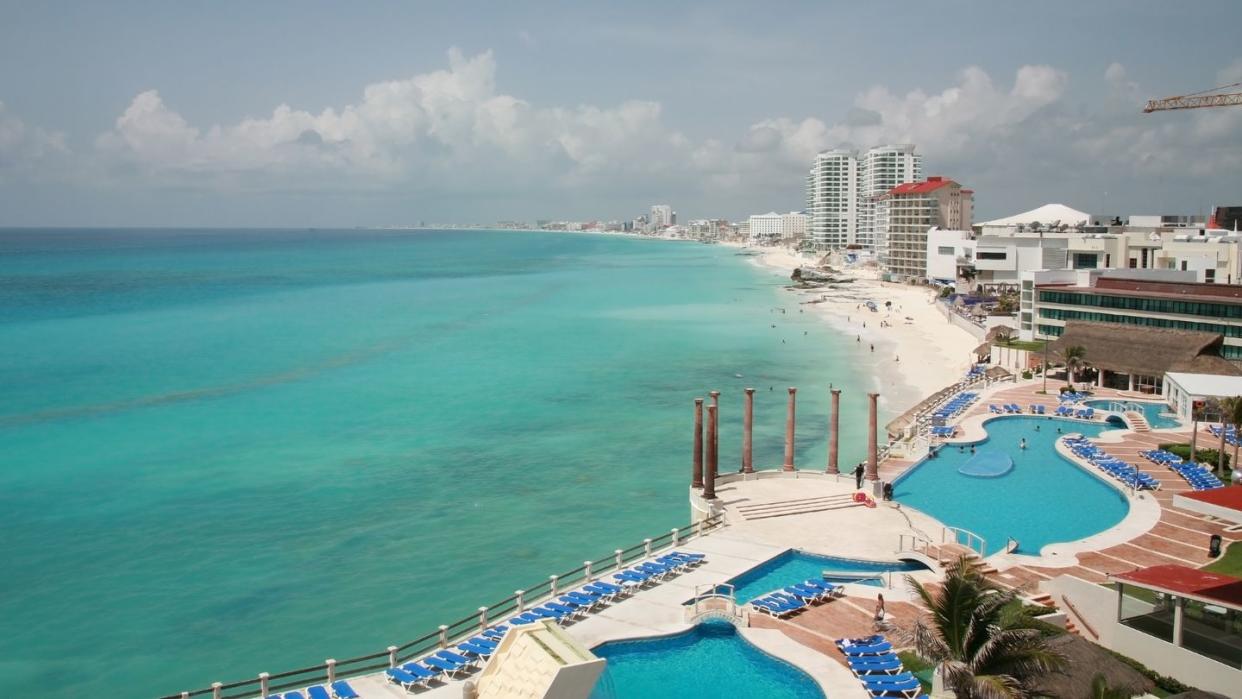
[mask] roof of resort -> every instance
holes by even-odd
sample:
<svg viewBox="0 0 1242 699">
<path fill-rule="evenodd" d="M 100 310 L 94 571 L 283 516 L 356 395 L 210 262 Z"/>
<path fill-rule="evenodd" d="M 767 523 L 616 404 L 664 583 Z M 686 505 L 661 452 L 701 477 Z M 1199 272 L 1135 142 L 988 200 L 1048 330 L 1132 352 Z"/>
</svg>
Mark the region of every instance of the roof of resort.
<svg viewBox="0 0 1242 699">
<path fill-rule="evenodd" d="M 1152 681 L 1105 649 L 1079 636 L 1066 634 L 1051 638 L 1048 642 L 1051 647 L 1065 656 L 1068 662 L 1061 671 L 1048 673 L 1039 681 L 1038 688 L 1043 695 L 1053 697 L 1090 696 L 1093 679 L 1097 675 L 1103 675 L 1109 687 L 1115 690 L 1124 690 L 1132 696 L 1142 695 L 1151 691 L 1155 686 Z"/>
<path fill-rule="evenodd" d="M 888 194 L 892 195 L 918 194 L 931 192 L 946 186 L 956 184 L 953 180 L 939 176 L 930 176 L 925 181 L 919 182 L 913 182 L 900 184 L 893 188 Z"/>
<path fill-rule="evenodd" d="M 1064 352 L 1067 347 L 1081 346 L 1085 351 L 1085 361 L 1092 366 L 1117 372 L 1148 376 L 1160 376 L 1169 371 L 1234 376 L 1242 374 L 1242 369 L 1217 354 L 1224 337 L 1217 333 L 1084 321 L 1068 321 L 1062 335 L 1050 345 L 1049 351 L 1059 361 L 1064 361 Z"/>
<path fill-rule="evenodd" d="M 1152 298 L 1168 298 L 1182 300 L 1198 297 L 1212 297 L 1218 299 L 1242 299 L 1242 285 L 1237 285 L 1195 282 L 1176 282 L 1108 276 L 1099 276 L 1092 279 L 1090 285 L 1079 285 L 1071 283 L 1053 283 L 1037 284 L 1039 288 L 1049 288 L 1071 290 L 1080 293 L 1124 295 L 1135 295 Z"/>
<path fill-rule="evenodd" d="M 1038 222 L 1045 224 L 1059 221 L 1063 224 L 1074 225 L 1080 222 L 1088 222 L 1090 215 L 1059 203 L 1053 203 L 1044 205 L 1032 210 L 1010 216 L 976 224 L 982 226 L 1013 226 Z"/>
<path fill-rule="evenodd" d="M 1176 503 L 1182 508 L 1223 519 L 1242 523 L 1242 488 L 1228 488 L 1218 488 L 1178 494 Z"/>
<path fill-rule="evenodd" d="M 1186 566 L 1174 564 L 1153 566 L 1123 573 L 1114 574 L 1113 578 L 1118 581 L 1176 595 L 1225 605 L 1235 608 L 1242 608 L 1242 579 L 1220 574 L 1207 572 Z"/>
<path fill-rule="evenodd" d="M 1191 395 L 1200 396 L 1227 396 L 1242 395 L 1242 376 L 1225 376 L 1213 374 L 1186 372 L 1168 372 L 1169 377 Z"/>
</svg>

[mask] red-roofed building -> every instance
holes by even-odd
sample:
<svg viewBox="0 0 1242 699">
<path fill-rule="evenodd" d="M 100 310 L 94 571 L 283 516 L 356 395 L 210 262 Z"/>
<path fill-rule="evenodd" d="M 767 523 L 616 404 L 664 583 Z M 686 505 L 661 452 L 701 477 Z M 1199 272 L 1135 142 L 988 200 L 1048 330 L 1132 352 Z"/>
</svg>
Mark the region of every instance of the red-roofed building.
<svg viewBox="0 0 1242 699">
<path fill-rule="evenodd" d="M 1183 565 L 1169 564 L 1148 567 L 1111 575 L 1117 586 L 1117 620 L 1122 625 L 1219 663 L 1231 670 L 1218 673 L 1213 666 L 1202 666 L 1199 677 L 1181 677 L 1185 681 L 1196 684 L 1203 679 L 1203 669 L 1209 669 L 1211 674 L 1221 674 L 1221 681 L 1236 688 L 1242 687 L 1242 627 L 1238 622 L 1242 611 L 1242 578 L 1214 573 Z M 1174 658 L 1177 652 L 1170 648 L 1165 653 L 1166 657 Z"/>
<path fill-rule="evenodd" d="M 948 178 L 933 176 L 922 181 L 899 184 L 880 200 L 877 215 L 878 244 L 881 260 L 891 278 L 904 281 L 911 278 L 924 279 L 927 275 L 927 257 L 926 250 L 928 230 L 934 227 L 953 230 L 967 230 L 973 223 L 973 191 Z"/>
</svg>

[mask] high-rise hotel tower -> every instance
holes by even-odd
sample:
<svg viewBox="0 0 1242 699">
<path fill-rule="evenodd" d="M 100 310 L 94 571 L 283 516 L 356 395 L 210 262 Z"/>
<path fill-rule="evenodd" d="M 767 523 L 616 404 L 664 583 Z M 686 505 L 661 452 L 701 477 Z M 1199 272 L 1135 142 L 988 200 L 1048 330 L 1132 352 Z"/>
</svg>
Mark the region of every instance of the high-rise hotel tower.
<svg viewBox="0 0 1242 699">
<path fill-rule="evenodd" d="M 875 251 L 878 244 L 876 206 L 881 197 L 900 184 L 920 180 L 922 176 L 922 157 L 914 152 L 916 146 L 909 144 L 876 146 L 860 154 L 856 151 L 839 149 L 818 153 L 807 177 L 807 212 L 810 217 L 809 236 L 817 249 L 826 250 L 853 247 Z"/>
</svg>

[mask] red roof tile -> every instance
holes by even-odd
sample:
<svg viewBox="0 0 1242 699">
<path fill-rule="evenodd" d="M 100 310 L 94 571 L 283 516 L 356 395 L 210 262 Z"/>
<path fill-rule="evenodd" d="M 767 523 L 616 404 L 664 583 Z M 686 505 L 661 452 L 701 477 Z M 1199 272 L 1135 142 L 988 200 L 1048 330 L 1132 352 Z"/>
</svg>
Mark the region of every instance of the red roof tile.
<svg viewBox="0 0 1242 699">
<path fill-rule="evenodd" d="M 1125 573 L 1113 574 L 1112 579 L 1126 583 L 1131 583 L 1147 588 L 1206 601 L 1216 602 L 1242 609 L 1242 578 L 1206 572 L 1186 566 L 1171 564 L 1148 567 Z"/>
<path fill-rule="evenodd" d="M 932 176 L 921 182 L 902 183 L 889 191 L 890 195 L 909 194 L 919 194 L 931 192 L 943 187 L 955 184 L 952 180 L 938 176 Z"/>
</svg>

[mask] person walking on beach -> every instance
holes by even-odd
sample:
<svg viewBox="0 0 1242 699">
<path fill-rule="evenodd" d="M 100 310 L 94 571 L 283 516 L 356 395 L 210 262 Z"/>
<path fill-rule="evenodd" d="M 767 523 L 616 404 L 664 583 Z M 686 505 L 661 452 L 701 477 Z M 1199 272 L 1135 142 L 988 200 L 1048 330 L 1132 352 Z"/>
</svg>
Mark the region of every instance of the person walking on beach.
<svg viewBox="0 0 1242 699">
<path fill-rule="evenodd" d="M 877 595 L 877 599 L 874 616 L 874 621 L 878 624 L 882 623 L 885 618 L 885 605 L 882 593 Z"/>
<path fill-rule="evenodd" d="M 856 489 L 862 489 L 862 482 L 864 474 L 864 464 L 860 462 L 854 470 L 854 474 L 856 482 Z"/>
</svg>

